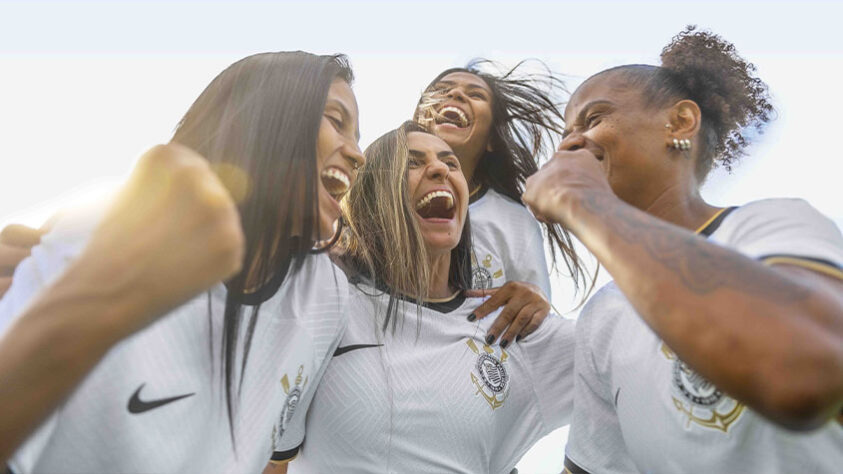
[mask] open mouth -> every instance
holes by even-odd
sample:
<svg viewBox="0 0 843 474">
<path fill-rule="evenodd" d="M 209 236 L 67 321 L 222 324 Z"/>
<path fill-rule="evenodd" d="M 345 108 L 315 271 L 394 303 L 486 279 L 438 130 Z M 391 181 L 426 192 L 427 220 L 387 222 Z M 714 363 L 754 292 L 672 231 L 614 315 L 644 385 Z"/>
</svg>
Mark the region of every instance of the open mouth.
<svg viewBox="0 0 843 474">
<path fill-rule="evenodd" d="M 456 209 L 454 196 L 450 191 L 442 190 L 436 190 L 428 193 L 421 198 L 416 204 L 416 212 L 424 219 L 438 218 L 439 219 L 452 219 L 455 215 Z"/>
<path fill-rule="evenodd" d="M 326 190 L 335 200 L 339 201 L 345 193 L 349 190 L 351 182 L 349 176 L 343 171 L 335 167 L 328 167 L 321 172 L 321 180 Z"/>
<path fill-rule="evenodd" d="M 469 126 L 470 122 L 466 114 L 459 108 L 452 106 L 446 106 L 438 110 L 435 116 L 435 120 L 436 124 L 450 124 L 460 128 L 465 128 Z"/>
</svg>

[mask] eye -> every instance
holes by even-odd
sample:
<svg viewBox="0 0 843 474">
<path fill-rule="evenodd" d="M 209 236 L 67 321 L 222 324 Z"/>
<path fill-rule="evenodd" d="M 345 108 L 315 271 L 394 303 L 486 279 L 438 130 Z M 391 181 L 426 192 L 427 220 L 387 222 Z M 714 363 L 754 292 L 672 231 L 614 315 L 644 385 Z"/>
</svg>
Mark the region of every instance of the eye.
<svg viewBox="0 0 843 474">
<path fill-rule="evenodd" d="M 586 118 L 585 123 L 586 128 L 591 128 L 596 125 L 600 122 L 602 118 L 602 114 L 600 114 L 596 113 L 591 115 Z"/>
<path fill-rule="evenodd" d="M 411 156 L 408 160 L 408 166 L 411 168 L 416 168 L 420 166 L 421 166 L 421 160 L 415 157 Z"/>
<path fill-rule="evenodd" d="M 479 92 L 474 92 L 469 94 L 469 97 L 474 98 L 480 100 L 486 100 L 486 99 L 485 95 Z"/>
<path fill-rule="evenodd" d="M 342 129 L 344 125 L 344 123 L 342 119 L 338 117 L 332 115 L 326 114 L 326 116 L 331 122 L 338 131 Z"/>
<path fill-rule="evenodd" d="M 446 159 L 445 162 L 449 168 L 449 169 L 456 170 L 460 169 L 460 166 L 458 160 L 454 159 Z"/>
</svg>

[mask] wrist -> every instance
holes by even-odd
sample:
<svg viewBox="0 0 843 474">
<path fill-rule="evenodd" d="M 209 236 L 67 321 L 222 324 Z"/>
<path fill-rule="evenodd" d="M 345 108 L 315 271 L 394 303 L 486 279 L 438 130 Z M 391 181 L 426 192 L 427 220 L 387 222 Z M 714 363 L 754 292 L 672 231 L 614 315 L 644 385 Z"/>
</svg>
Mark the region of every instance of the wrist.
<svg viewBox="0 0 843 474">
<path fill-rule="evenodd" d="M 81 336 L 96 344 L 102 344 L 108 347 L 137 330 L 139 317 L 144 311 L 145 303 L 128 285 L 127 269 L 121 269 L 117 262 L 94 261 L 80 256 L 43 294 L 45 301 L 51 308 L 50 314 L 66 315 L 78 319 L 71 322 L 76 325 Z"/>
</svg>

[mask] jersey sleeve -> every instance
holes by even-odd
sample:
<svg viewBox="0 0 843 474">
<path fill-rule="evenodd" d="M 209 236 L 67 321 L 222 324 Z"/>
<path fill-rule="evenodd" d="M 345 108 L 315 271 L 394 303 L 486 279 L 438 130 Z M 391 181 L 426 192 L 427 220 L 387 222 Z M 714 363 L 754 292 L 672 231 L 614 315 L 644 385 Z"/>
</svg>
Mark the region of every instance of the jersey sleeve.
<svg viewBox="0 0 843 474">
<path fill-rule="evenodd" d="M 530 375 L 547 433 L 569 423 L 573 408 L 574 340 L 575 325 L 574 321 L 551 313 L 537 331 L 525 338 L 519 345 L 526 355 Z"/>
<path fill-rule="evenodd" d="M 19 264 L 13 276 L 12 284 L 0 303 L 0 342 L 4 338 L 24 311 L 37 296 L 61 274 L 81 249 L 86 240 L 87 226 L 82 222 L 58 222 L 52 231 L 43 237 L 40 244 L 32 248 L 31 255 Z M 57 411 L 54 411 L 19 448 L 7 462 L 13 473 L 21 474 L 36 471 L 38 461 L 48 444 L 57 422 Z"/>
<path fill-rule="evenodd" d="M 735 219 L 734 229 L 727 244 L 748 256 L 768 264 L 784 264 L 800 266 L 843 280 L 843 237 L 838 227 L 804 200 L 798 199 L 770 199 L 753 203 L 738 209 L 740 218 Z"/>
<path fill-rule="evenodd" d="M 625 299 L 618 289 L 612 286 L 603 289 L 593 296 L 582 312 L 577 322 L 574 356 L 575 370 L 573 384 L 573 412 L 566 451 L 566 465 L 570 460 L 579 468 L 593 474 L 600 473 L 626 473 L 637 472 L 627 451 L 611 391 L 610 349 L 612 342 L 612 314 L 618 312 L 616 306 Z"/>
<path fill-rule="evenodd" d="M 545 253 L 544 240 L 540 226 L 525 209 L 529 221 L 528 228 L 523 231 L 531 236 L 525 239 L 526 243 L 520 252 L 516 251 L 510 253 L 515 258 L 510 262 L 504 262 L 507 273 L 507 281 L 522 281 L 537 285 L 547 297 L 548 301 L 552 300 L 550 280 Z"/>
<path fill-rule="evenodd" d="M 282 416 L 278 416 L 277 421 L 273 429 L 273 448 L 270 463 L 285 463 L 291 461 L 297 456 L 305 439 L 306 429 L 307 413 L 320 382 L 345 332 L 346 324 L 341 324 L 336 337 L 326 353 L 314 379 L 317 383 L 310 384 L 303 395 L 291 418 L 285 423 Z"/>
</svg>

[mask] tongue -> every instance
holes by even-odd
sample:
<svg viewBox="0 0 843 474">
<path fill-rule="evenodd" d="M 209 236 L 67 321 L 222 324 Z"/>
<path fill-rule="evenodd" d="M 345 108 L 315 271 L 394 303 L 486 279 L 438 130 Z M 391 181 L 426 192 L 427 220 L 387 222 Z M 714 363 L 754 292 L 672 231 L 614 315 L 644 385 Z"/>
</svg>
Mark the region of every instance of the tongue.
<svg viewBox="0 0 843 474">
<path fill-rule="evenodd" d="M 418 214 L 424 219 L 433 218 L 442 218 L 449 219 L 453 217 L 454 213 L 454 207 L 447 208 L 450 199 L 443 197 L 437 197 L 430 200 L 428 204 L 417 210 Z"/>
</svg>

